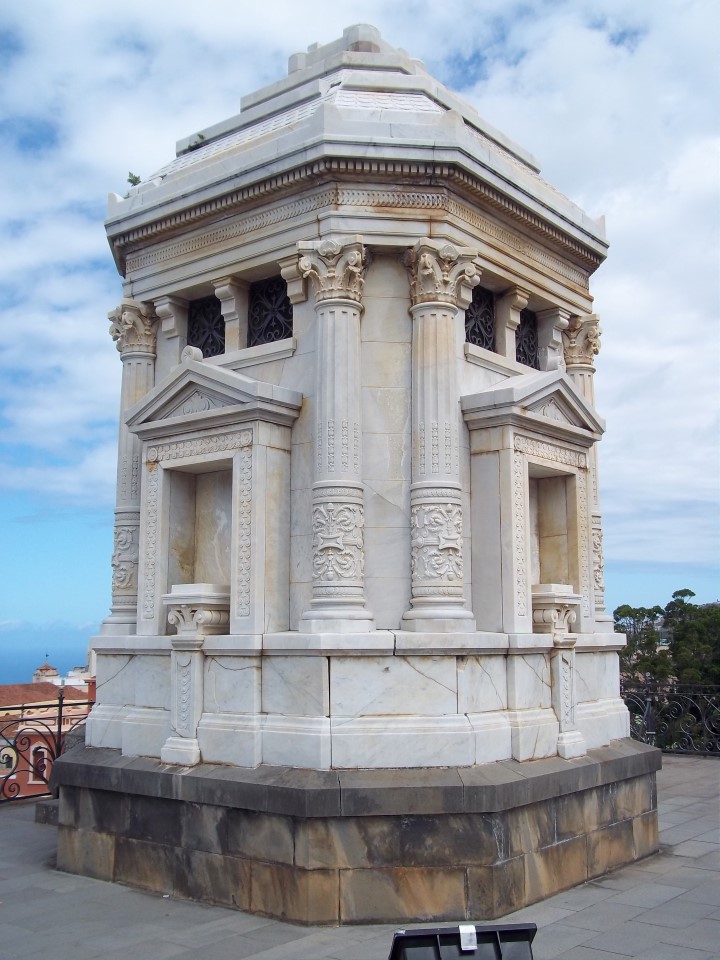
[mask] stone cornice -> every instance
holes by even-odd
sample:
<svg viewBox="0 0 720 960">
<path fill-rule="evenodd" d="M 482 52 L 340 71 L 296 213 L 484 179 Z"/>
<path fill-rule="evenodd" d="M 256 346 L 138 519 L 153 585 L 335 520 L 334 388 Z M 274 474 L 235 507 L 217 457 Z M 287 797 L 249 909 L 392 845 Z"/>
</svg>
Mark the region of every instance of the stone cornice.
<svg viewBox="0 0 720 960">
<path fill-rule="evenodd" d="M 372 176 L 376 183 L 396 183 L 399 177 L 408 185 L 415 181 L 419 186 L 426 187 L 427 183 L 445 180 L 474 203 L 478 201 L 517 222 L 545 241 L 550 243 L 591 273 L 604 261 L 604 253 L 594 249 L 600 242 L 595 238 L 587 244 L 544 218 L 534 211 L 502 193 L 470 173 L 447 163 L 416 162 L 357 158 L 324 158 L 238 189 L 229 191 L 223 196 L 208 198 L 164 214 L 159 207 L 157 219 L 125 228 L 122 222 L 108 221 L 107 226 L 108 237 L 121 273 L 125 274 L 125 258 L 132 247 L 140 243 L 175 234 L 180 230 L 266 199 L 298 191 L 304 184 L 361 174 L 364 180 Z M 147 210 L 138 215 L 147 216 Z M 132 219 L 131 213 L 125 222 Z"/>
</svg>

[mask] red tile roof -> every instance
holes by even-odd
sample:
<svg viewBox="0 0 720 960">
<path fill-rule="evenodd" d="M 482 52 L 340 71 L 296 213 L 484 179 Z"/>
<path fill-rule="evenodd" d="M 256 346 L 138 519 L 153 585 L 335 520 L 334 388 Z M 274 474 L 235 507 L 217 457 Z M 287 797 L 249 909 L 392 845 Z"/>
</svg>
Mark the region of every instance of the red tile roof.
<svg viewBox="0 0 720 960">
<path fill-rule="evenodd" d="M 0 710 L 10 707 L 57 701 L 59 692 L 59 686 L 49 682 L 36 682 L 32 683 L 0 685 Z M 87 693 L 73 686 L 65 686 L 64 691 L 65 700 L 87 700 Z"/>
</svg>

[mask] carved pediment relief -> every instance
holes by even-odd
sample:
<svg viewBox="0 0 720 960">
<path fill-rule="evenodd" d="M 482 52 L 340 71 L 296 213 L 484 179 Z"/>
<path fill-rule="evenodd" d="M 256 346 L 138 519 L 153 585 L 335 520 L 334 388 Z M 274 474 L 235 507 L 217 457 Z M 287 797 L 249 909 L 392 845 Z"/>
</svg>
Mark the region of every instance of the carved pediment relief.
<svg viewBox="0 0 720 960">
<path fill-rule="evenodd" d="M 548 398 L 544 398 L 534 405 L 528 405 L 527 411 L 559 423 L 563 423 L 581 427 L 585 425 L 572 405 L 567 402 L 565 398 L 557 395 L 553 395 Z"/>
<path fill-rule="evenodd" d="M 302 395 L 294 391 L 252 379 L 234 371 L 193 359 L 187 358 L 137 404 L 126 412 L 125 420 L 130 430 L 144 439 L 175 435 L 191 429 L 195 431 L 203 427 L 212 428 L 257 419 L 290 424 L 297 417 L 302 401 Z"/>
<path fill-rule="evenodd" d="M 186 416 L 190 414 L 201 413 L 229 405 L 226 399 L 212 395 L 207 392 L 196 389 L 190 389 L 185 397 L 180 398 L 176 403 L 168 405 L 158 413 L 157 419 L 166 419 L 177 416 Z"/>
<path fill-rule="evenodd" d="M 604 422 L 580 394 L 570 379 L 563 372 L 555 370 L 519 377 L 511 378 L 461 400 L 464 416 L 471 429 L 507 424 L 531 428 L 536 434 L 575 435 L 579 440 L 583 435 L 589 443 L 595 440 L 604 432 Z"/>
</svg>

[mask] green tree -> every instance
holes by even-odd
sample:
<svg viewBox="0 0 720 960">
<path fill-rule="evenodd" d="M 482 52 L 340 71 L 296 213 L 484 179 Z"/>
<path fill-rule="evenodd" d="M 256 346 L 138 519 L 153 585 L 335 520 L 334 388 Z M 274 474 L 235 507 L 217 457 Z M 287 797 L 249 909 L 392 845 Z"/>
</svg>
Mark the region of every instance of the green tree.
<svg viewBox="0 0 720 960">
<path fill-rule="evenodd" d="M 647 678 L 657 681 L 668 679 L 672 673 L 672 665 L 668 649 L 658 649 L 660 641 L 659 629 L 661 625 L 664 611 L 660 606 L 635 608 L 625 603 L 614 610 L 615 631 L 626 634 L 628 644 L 620 653 L 620 667 L 622 675 L 627 679 L 642 680 Z"/>
<path fill-rule="evenodd" d="M 720 685 L 720 604 L 696 605 L 689 600 L 696 595 L 687 588 L 674 593 L 664 612 L 664 624 L 673 632 L 670 646 L 674 677 L 681 683 L 708 685 Z"/>
</svg>

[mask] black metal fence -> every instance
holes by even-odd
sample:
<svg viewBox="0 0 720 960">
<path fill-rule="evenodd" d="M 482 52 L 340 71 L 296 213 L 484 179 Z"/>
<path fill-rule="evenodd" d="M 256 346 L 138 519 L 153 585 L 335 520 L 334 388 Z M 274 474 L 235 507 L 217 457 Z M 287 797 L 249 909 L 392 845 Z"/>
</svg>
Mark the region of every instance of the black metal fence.
<svg viewBox="0 0 720 960">
<path fill-rule="evenodd" d="M 56 701 L 6 707 L 0 720 L 0 803 L 22 798 L 47 796 L 51 794 L 49 783 L 54 761 L 62 752 L 67 736 L 86 720 L 88 712 L 93 704 L 92 700 L 67 699 L 61 686 Z"/>
<path fill-rule="evenodd" d="M 621 693 L 630 713 L 630 728 L 632 737 L 671 753 L 713 756 L 720 756 L 720 687 L 632 682 L 623 680 L 621 684 Z"/>
</svg>

